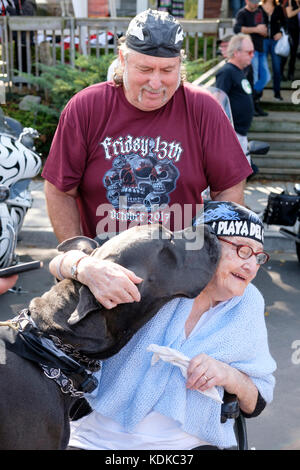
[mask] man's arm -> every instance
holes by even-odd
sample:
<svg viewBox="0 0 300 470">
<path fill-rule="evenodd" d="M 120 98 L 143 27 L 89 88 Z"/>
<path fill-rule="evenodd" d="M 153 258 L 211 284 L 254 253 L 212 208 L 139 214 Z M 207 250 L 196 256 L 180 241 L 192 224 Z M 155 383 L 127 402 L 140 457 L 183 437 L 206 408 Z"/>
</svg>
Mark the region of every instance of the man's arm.
<svg viewBox="0 0 300 470">
<path fill-rule="evenodd" d="M 45 192 L 48 214 L 55 234 L 59 242 L 61 242 L 68 238 L 74 237 L 82 234 L 80 226 L 80 217 L 78 208 L 76 203 L 77 191 L 77 187 L 67 192 L 62 192 L 53 185 L 49 181 L 45 181 Z"/>
<path fill-rule="evenodd" d="M 253 26 L 245 26 L 246 20 L 245 14 L 244 11 L 240 11 L 236 17 L 236 21 L 233 28 L 235 34 L 241 33 L 248 34 L 259 34 L 263 36 L 267 36 L 267 28 L 265 24 L 260 24 Z"/>
<path fill-rule="evenodd" d="M 245 183 L 246 182 L 242 181 L 240 183 L 225 190 L 216 192 L 212 191 L 210 191 L 210 195 L 212 199 L 212 200 L 223 201 L 231 201 L 237 203 L 241 205 L 244 205 L 244 191 Z"/>
<path fill-rule="evenodd" d="M 267 26 L 264 24 L 258 24 L 258 25 L 251 27 L 242 26 L 241 28 L 241 32 L 245 34 L 251 34 L 255 33 L 265 37 L 267 36 Z"/>
</svg>

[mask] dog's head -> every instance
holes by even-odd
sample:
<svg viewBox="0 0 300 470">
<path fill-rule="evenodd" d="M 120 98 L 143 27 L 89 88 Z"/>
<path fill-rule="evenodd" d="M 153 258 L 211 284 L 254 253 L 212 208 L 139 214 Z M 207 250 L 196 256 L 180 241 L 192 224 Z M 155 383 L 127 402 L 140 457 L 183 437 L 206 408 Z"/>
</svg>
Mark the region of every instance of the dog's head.
<svg viewBox="0 0 300 470">
<path fill-rule="evenodd" d="M 121 304 L 111 310 L 107 310 L 99 304 L 86 286 L 81 286 L 79 292 L 79 301 L 77 307 L 68 320 L 69 325 L 80 329 L 84 334 L 84 329 L 88 328 L 88 321 L 92 319 L 93 329 L 96 323 L 101 326 L 97 333 L 97 345 L 93 354 L 99 358 L 106 358 L 119 351 L 139 328 L 143 326 L 159 309 L 162 305 L 174 298 L 179 296 L 193 298 L 199 294 L 210 280 L 216 268 L 219 258 L 219 247 L 217 239 L 209 227 L 205 226 L 190 227 L 180 232 L 172 232 L 159 225 L 145 225 L 131 228 L 108 240 L 101 246 L 94 240 L 84 237 L 76 237 L 66 240 L 57 249 L 64 252 L 75 249 L 79 249 L 90 255 L 102 260 L 110 260 L 132 270 L 137 275 L 143 278 L 143 282 L 138 286 L 141 294 L 141 301 L 128 304 Z"/>
</svg>

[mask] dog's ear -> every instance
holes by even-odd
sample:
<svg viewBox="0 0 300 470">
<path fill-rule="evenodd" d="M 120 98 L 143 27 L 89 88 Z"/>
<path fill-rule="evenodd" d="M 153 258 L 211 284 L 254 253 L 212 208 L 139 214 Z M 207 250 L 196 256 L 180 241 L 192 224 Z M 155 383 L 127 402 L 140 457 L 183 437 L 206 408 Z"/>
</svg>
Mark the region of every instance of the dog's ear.
<svg viewBox="0 0 300 470">
<path fill-rule="evenodd" d="M 83 319 L 87 315 L 93 311 L 100 310 L 103 308 L 95 299 L 89 289 L 85 286 L 81 286 L 79 290 L 79 301 L 76 309 L 71 315 L 68 320 L 68 324 L 73 325 L 77 323 Z"/>
<path fill-rule="evenodd" d="M 83 236 L 75 236 L 77 237 L 70 238 L 64 241 L 60 244 L 58 245 L 57 250 L 59 251 L 66 252 L 72 250 L 78 250 L 82 251 L 87 254 L 91 254 L 93 250 L 97 248 L 99 245 L 96 241 L 90 238 Z"/>
</svg>

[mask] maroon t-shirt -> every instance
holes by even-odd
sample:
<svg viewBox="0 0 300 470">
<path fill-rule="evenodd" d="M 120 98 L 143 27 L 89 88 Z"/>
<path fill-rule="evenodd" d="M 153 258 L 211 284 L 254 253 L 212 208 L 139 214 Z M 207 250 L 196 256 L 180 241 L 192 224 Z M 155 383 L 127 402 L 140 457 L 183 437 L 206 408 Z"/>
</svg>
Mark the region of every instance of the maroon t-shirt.
<svg viewBox="0 0 300 470">
<path fill-rule="evenodd" d="M 110 81 L 87 87 L 72 98 L 62 113 L 42 175 L 60 190 L 65 192 L 77 187 L 79 194 L 77 201 L 80 212 L 83 232 L 86 236 L 93 237 L 98 233 L 120 231 L 126 224 L 161 222 L 173 229 L 180 229 L 182 222 L 186 227 L 197 210 L 196 205 L 202 202 L 201 193 L 208 186 L 214 191 L 225 190 L 245 179 L 252 172 L 229 121 L 221 107 L 211 95 L 200 88 L 187 84 L 180 86 L 170 101 L 160 109 L 148 112 L 139 110 L 128 102 L 121 87 L 115 87 Z"/>
</svg>

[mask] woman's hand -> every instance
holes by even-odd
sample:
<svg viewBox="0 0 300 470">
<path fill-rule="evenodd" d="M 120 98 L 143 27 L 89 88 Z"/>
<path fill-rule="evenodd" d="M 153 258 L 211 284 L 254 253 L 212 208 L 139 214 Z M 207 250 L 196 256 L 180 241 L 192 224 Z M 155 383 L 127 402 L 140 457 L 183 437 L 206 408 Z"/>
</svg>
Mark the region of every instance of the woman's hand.
<svg viewBox="0 0 300 470">
<path fill-rule="evenodd" d="M 215 386 L 222 386 L 230 393 L 227 387 L 230 387 L 230 383 L 232 379 L 232 367 L 205 354 L 200 354 L 191 359 L 187 372 L 187 388 L 194 390 L 204 391 Z"/>
<path fill-rule="evenodd" d="M 273 38 L 276 42 L 277 41 L 282 37 L 282 34 L 283 33 L 279 32 L 273 36 Z"/>
<path fill-rule="evenodd" d="M 258 391 L 255 385 L 252 381 L 249 376 L 225 363 L 217 360 L 205 354 L 200 354 L 191 359 L 187 372 L 187 380 L 186 387 L 192 390 L 204 391 L 214 386 L 222 386 L 228 393 L 236 395 L 239 401 L 240 408 L 246 413 L 251 414 L 254 410 L 256 406 L 258 394 Z"/>
<path fill-rule="evenodd" d="M 78 274 L 77 278 L 80 283 L 87 285 L 95 297 L 105 308 L 110 309 L 114 308 L 117 304 L 126 303 L 137 302 L 141 299 L 139 291 L 136 285 L 142 282 L 143 279 L 135 275 L 135 273 L 117 264 L 110 261 L 101 260 L 88 256 L 80 261 L 78 268 Z"/>
</svg>

